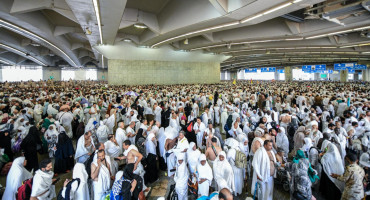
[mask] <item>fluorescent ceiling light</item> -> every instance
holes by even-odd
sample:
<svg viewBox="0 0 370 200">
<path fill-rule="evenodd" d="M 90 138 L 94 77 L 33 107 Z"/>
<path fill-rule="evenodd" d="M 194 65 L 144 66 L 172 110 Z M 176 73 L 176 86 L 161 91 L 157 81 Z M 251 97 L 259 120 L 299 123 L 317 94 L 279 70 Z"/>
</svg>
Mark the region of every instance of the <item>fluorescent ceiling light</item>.
<svg viewBox="0 0 370 200">
<path fill-rule="evenodd" d="M 1 19 L 0 18 L 0 23 L 3 23 L 2 26 L 8 29 L 13 30 L 22 34 L 25 34 L 31 37 L 35 38 L 44 42 L 61 52 L 64 55 L 72 62 L 75 67 L 78 67 L 76 63 L 72 60 L 70 56 L 69 56 L 61 49 L 47 40 L 29 31 L 15 25 L 5 21 Z"/>
<path fill-rule="evenodd" d="M 104 65 L 104 57 L 105 56 L 101 55 L 102 65 L 101 63 L 102 67 L 102 68 L 106 67 Z"/>
<path fill-rule="evenodd" d="M 255 15 L 251 17 L 246 18 L 243 20 L 241 20 L 241 23 L 243 23 L 253 20 L 262 16 L 264 15 L 262 14 L 259 14 Z"/>
<path fill-rule="evenodd" d="M 140 29 L 144 29 L 148 28 L 146 25 L 140 24 L 136 24 L 133 26 Z"/>
<path fill-rule="evenodd" d="M 301 40 L 305 39 L 302 37 L 298 38 L 290 38 L 284 39 L 287 41 Z"/>
<path fill-rule="evenodd" d="M 122 40 L 125 42 L 132 42 L 131 39 L 125 38 L 127 39 Z"/>
<path fill-rule="evenodd" d="M 292 5 L 292 2 L 288 2 L 288 3 L 283 4 L 274 8 L 268 10 L 262 13 L 264 15 L 266 15 L 279 10 L 291 5 Z"/>
<path fill-rule="evenodd" d="M 4 60 L 0 59 L 0 62 L 5 63 L 3 64 L 12 65 L 10 63 Z"/>
<path fill-rule="evenodd" d="M 103 44 L 102 32 L 101 27 L 101 23 L 100 14 L 99 5 L 98 1 L 100 0 L 93 0 L 93 3 L 96 16 L 98 24 L 99 31 L 100 37 L 100 44 Z"/>
<path fill-rule="evenodd" d="M 330 33 L 322 34 L 314 36 L 307 37 L 304 39 L 313 39 L 323 37 L 334 35 L 345 33 L 358 31 L 368 29 L 370 29 L 370 26 L 363 26 L 365 27 L 354 28 L 356 29 L 351 29 L 340 31 Z"/>
<path fill-rule="evenodd" d="M 293 4 L 301 2 L 303 0 L 295 0 L 292 2 Z"/>
<path fill-rule="evenodd" d="M 370 51 L 366 52 L 362 52 L 362 54 L 370 54 Z"/>
<path fill-rule="evenodd" d="M 0 47 L 1 46 L 5 48 L 10 49 L 12 51 L 16 52 L 21 55 L 23 54 L 24 55 L 28 57 L 32 58 L 33 61 L 38 63 L 44 66 L 48 66 L 46 64 L 34 57 L 29 55 L 29 53 L 24 52 L 17 49 L 13 47 L 3 44 L 0 43 Z"/>
</svg>

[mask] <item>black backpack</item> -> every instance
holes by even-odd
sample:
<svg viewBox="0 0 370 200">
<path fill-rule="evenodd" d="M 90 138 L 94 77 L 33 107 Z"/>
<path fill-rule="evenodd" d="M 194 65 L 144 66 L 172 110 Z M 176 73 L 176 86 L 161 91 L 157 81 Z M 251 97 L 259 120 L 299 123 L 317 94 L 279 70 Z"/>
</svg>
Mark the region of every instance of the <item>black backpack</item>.
<svg viewBox="0 0 370 200">
<path fill-rule="evenodd" d="M 88 159 L 84 162 L 85 168 L 88 175 L 88 179 L 91 179 L 91 165 L 93 161 L 95 153 L 96 152 L 92 153 Z"/>
<path fill-rule="evenodd" d="M 57 200 L 70 200 L 70 193 L 72 185 L 73 182 L 76 181 L 78 182 L 78 185 L 77 190 L 80 184 L 80 180 L 78 177 L 77 179 L 73 179 L 67 184 L 65 192 L 65 197 L 64 199 L 62 195 L 63 189 L 63 188 L 60 190 L 57 196 Z"/>
</svg>

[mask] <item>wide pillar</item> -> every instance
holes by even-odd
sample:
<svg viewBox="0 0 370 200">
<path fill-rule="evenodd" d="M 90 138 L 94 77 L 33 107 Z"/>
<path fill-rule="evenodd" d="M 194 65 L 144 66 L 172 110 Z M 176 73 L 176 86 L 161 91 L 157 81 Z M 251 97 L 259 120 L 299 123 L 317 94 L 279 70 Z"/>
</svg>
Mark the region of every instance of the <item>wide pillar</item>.
<svg viewBox="0 0 370 200">
<path fill-rule="evenodd" d="M 314 73 L 314 80 L 316 81 L 320 80 L 320 73 Z"/>
<path fill-rule="evenodd" d="M 97 80 L 100 81 L 107 81 L 108 79 L 108 71 L 106 70 L 98 70 L 97 73 Z"/>
<path fill-rule="evenodd" d="M 237 81 L 238 77 L 238 72 L 236 71 L 230 71 L 230 80 L 232 80 L 236 79 Z"/>
<path fill-rule="evenodd" d="M 60 81 L 62 80 L 61 75 L 61 68 L 53 67 L 44 67 L 42 68 L 43 76 L 43 80 L 48 80 L 52 78 L 55 81 Z"/>
<path fill-rule="evenodd" d="M 340 73 L 340 82 L 347 82 L 348 80 L 348 70 L 341 70 Z"/>
<path fill-rule="evenodd" d="M 276 70 L 274 73 L 274 80 L 280 80 L 280 73 Z"/>
<path fill-rule="evenodd" d="M 354 77 L 353 75 L 354 81 L 358 81 L 359 79 L 359 74 L 355 72 Z"/>
<path fill-rule="evenodd" d="M 365 69 L 367 70 L 362 70 L 362 80 L 365 81 L 370 81 L 370 68 Z"/>
<path fill-rule="evenodd" d="M 158 84 L 162 85 L 171 84 L 195 84 L 199 83 L 203 84 L 220 83 L 220 63 L 216 62 L 191 62 L 169 61 L 143 60 L 130 60 L 108 59 L 108 83 L 115 85 L 139 85 Z"/>
<path fill-rule="evenodd" d="M 293 80 L 293 78 L 292 67 L 288 66 L 284 68 L 285 76 L 285 81 L 288 81 L 289 82 Z"/>
</svg>

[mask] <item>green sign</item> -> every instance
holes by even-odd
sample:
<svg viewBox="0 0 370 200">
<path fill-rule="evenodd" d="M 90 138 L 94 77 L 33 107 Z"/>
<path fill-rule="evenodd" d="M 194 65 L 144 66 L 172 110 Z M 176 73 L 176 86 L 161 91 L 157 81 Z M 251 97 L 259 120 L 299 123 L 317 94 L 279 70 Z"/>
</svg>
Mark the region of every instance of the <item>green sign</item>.
<svg viewBox="0 0 370 200">
<path fill-rule="evenodd" d="M 54 76 L 50 76 L 50 79 L 54 79 Z"/>
<path fill-rule="evenodd" d="M 102 77 L 103 81 L 105 78 L 105 76 L 103 74 Z"/>
<path fill-rule="evenodd" d="M 321 74 L 321 78 L 327 78 L 327 74 Z"/>
</svg>

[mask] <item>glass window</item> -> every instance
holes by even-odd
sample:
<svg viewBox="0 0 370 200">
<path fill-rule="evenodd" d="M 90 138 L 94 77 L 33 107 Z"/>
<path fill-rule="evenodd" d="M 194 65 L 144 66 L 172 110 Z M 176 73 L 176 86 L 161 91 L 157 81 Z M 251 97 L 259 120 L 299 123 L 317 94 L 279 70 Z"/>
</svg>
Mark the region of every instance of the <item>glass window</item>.
<svg viewBox="0 0 370 200">
<path fill-rule="evenodd" d="M 272 72 L 261 72 L 261 70 L 259 69 L 257 69 L 257 73 L 245 73 L 245 71 L 243 71 L 244 75 L 244 79 L 248 80 L 252 79 L 253 80 L 272 80 L 275 78 L 274 74 L 276 73 Z"/>
</svg>

